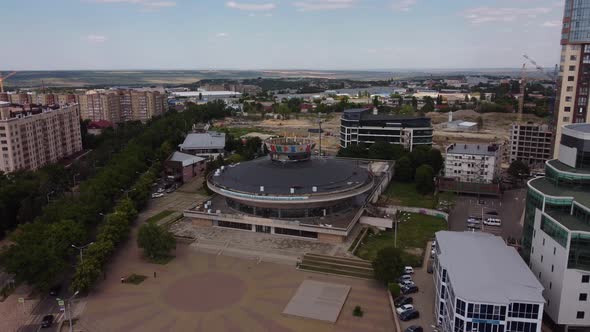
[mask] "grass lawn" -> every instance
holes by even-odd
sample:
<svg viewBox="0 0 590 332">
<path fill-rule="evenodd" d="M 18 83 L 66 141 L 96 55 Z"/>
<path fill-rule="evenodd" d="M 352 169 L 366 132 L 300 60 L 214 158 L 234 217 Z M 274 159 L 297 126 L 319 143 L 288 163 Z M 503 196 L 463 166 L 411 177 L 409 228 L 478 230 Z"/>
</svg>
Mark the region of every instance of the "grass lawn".
<svg viewBox="0 0 590 332">
<path fill-rule="evenodd" d="M 434 194 L 426 195 L 422 195 L 416 191 L 414 183 L 407 183 L 395 181 L 392 181 L 384 193 L 385 196 L 393 200 L 396 205 L 434 209 L 437 205 L 437 199 Z"/>
<path fill-rule="evenodd" d="M 146 222 L 155 222 L 160 221 L 160 220 L 165 218 L 174 213 L 174 211 L 168 210 L 164 210 L 153 216 L 147 219 Z"/>
<path fill-rule="evenodd" d="M 136 285 L 137 285 L 143 282 L 147 277 L 147 276 L 135 274 L 133 274 L 125 278 L 125 283 L 130 283 Z"/>
<path fill-rule="evenodd" d="M 424 249 L 427 243 L 434 235 L 436 231 L 447 229 L 447 223 L 442 219 L 424 215 L 409 213 L 403 213 L 402 220 L 408 218 L 398 225 L 398 232 L 397 243 L 398 247 L 407 249 L 412 248 Z M 362 244 L 357 251 L 357 256 L 364 259 L 372 261 L 376 256 L 378 251 L 385 247 L 394 245 L 394 230 L 389 231 L 383 231 L 376 235 L 372 234 L 364 239 Z M 421 265 L 421 257 L 408 253 L 407 259 L 413 263 L 408 265 Z"/>
</svg>

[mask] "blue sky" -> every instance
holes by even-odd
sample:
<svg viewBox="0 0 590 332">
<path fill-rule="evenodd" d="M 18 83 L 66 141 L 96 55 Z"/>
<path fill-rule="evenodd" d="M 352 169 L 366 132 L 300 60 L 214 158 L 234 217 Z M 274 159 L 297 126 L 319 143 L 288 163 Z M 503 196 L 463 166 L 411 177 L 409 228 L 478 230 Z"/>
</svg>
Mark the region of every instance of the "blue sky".
<svg viewBox="0 0 590 332">
<path fill-rule="evenodd" d="M 0 68 L 7 70 L 107 69 L 385 69 L 521 67 L 524 52 L 544 66 L 551 67 L 559 60 L 560 23 L 564 1 L 545 0 L 227 0 L 0 0 L 0 29 L 4 32 L 0 55 Z"/>
</svg>

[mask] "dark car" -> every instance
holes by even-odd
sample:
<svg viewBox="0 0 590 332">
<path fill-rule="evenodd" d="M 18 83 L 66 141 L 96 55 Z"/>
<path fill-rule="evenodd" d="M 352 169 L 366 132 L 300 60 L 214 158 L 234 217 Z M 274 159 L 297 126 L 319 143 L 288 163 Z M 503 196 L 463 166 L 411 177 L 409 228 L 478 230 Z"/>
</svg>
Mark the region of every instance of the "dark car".
<svg viewBox="0 0 590 332">
<path fill-rule="evenodd" d="M 496 215 L 497 217 L 498 213 L 499 212 L 493 211 L 489 211 L 485 214 L 492 215 Z"/>
<path fill-rule="evenodd" d="M 404 331 L 407 332 L 423 332 L 423 328 L 420 326 L 415 325 L 411 325 Z"/>
<path fill-rule="evenodd" d="M 408 285 L 410 286 L 405 286 L 401 288 L 401 290 L 402 294 L 407 295 L 407 294 L 416 293 L 420 290 L 419 289 L 416 285 Z"/>
<path fill-rule="evenodd" d="M 418 318 L 420 316 L 418 311 L 414 309 L 412 309 L 407 311 L 406 311 L 401 314 L 400 315 L 400 320 L 405 321 L 406 321 Z"/>
<path fill-rule="evenodd" d="M 43 328 L 47 328 L 51 326 L 53 324 L 54 320 L 54 316 L 52 315 L 47 315 L 45 316 L 44 316 L 41 322 L 41 327 Z"/>
<path fill-rule="evenodd" d="M 413 298 L 408 296 L 399 296 L 394 300 L 394 304 L 396 308 L 397 307 L 408 304 L 412 304 L 413 302 Z"/>
<path fill-rule="evenodd" d="M 58 296 L 62 288 L 62 286 L 60 285 L 54 285 L 54 286 L 50 288 L 49 293 L 50 296 Z"/>
<path fill-rule="evenodd" d="M 430 261 L 427 267 L 427 273 L 432 274 L 433 272 L 433 265 L 432 261 Z"/>
</svg>

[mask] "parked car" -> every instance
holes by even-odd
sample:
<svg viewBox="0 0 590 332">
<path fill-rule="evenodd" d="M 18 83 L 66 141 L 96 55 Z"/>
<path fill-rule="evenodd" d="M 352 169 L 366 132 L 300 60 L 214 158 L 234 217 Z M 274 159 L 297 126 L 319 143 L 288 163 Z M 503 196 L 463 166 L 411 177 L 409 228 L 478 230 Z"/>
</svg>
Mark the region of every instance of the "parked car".
<svg viewBox="0 0 590 332">
<path fill-rule="evenodd" d="M 51 327 L 54 321 L 54 316 L 50 314 L 51 315 L 48 315 L 44 316 L 41 322 L 41 326 L 42 328 L 46 328 Z"/>
<path fill-rule="evenodd" d="M 421 326 L 413 325 L 412 325 L 407 328 L 406 328 L 405 332 L 423 332 L 423 328 Z"/>
<path fill-rule="evenodd" d="M 401 315 L 403 313 L 410 310 L 414 310 L 414 308 L 412 304 L 405 304 L 407 305 L 403 305 L 397 308 L 396 307 L 396 312 Z"/>
<path fill-rule="evenodd" d="M 487 218 L 484 222 L 485 225 L 494 226 L 501 226 L 501 220 L 498 218 Z"/>
<path fill-rule="evenodd" d="M 150 197 L 155 198 L 159 198 L 164 196 L 164 194 L 162 193 L 155 193 Z"/>
<path fill-rule="evenodd" d="M 404 280 L 402 281 L 401 281 L 397 284 L 401 287 L 400 288 L 412 286 L 415 286 L 415 283 L 411 280 Z"/>
<path fill-rule="evenodd" d="M 431 246 L 433 250 L 434 248 L 435 250 L 437 243 L 436 245 L 436 241 L 433 241 Z"/>
<path fill-rule="evenodd" d="M 177 187 L 173 186 L 171 187 L 165 191 L 167 192 L 165 193 L 171 193 L 175 191 L 177 189 L 175 188 Z"/>
<path fill-rule="evenodd" d="M 414 272 L 413 268 L 410 266 L 406 266 L 404 269 L 404 273 L 407 274 L 413 274 Z"/>
<path fill-rule="evenodd" d="M 420 290 L 419 289 L 416 285 L 406 285 L 402 287 L 400 287 L 402 294 L 407 295 L 407 294 L 416 293 Z"/>
<path fill-rule="evenodd" d="M 432 261 L 429 261 L 427 268 L 427 273 L 432 274 L 433 272 L 433 265 Z"/>
<path fill-rule="evenodd" d="M 157 193 L 164 193 L 165 191 L 165 189 L 161 187 L 157 189 Z"/>
<path fill-rule="evenodd" d="M 62 287 L 61 285 L 53 285 L 49 290 L 49 295 L 52 296 L 58 296 L 60 291 L 61 291 Z"/>
<path fill-rule="evenodd" d="M 492 215 L 496 215 L 497 217 L 498 213 L 497 211 L 489 211 L 485 214 Z"/>
<path fill-rule="evenodd" d="M 407 280 L 411 281 L 412 280 L 412 276 L 408 274 L 405 274 L 403 275 L 398 278 L 398 282 L 406 281 Z"/>
<path fill-rule="evenodd" d="M 419 318 L 419 316 L 420 316 L 418 311 L 414 309 L 406 311 L 399 315 L 400 320 L 405 321 L 406 321 Z"/>
<path fill-rule="evenodd" d="M 397 297 L 394 301 L 394 305 L 397 307 L 408 304 L 412 304 L 413 302 L 413 298 L 409 296 L 402 296 L 404 295 Z"/>
</svg>

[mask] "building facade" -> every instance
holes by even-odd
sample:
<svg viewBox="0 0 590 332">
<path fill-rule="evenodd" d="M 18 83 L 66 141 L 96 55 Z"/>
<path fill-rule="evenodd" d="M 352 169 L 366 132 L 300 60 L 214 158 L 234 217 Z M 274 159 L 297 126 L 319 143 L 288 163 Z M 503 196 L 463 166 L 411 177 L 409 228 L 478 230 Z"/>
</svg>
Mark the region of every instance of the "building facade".
<svg viewBox="0 0 590 332">
<path fill-rule="evenodd" d="M 555 140 L 553 158 L 558 158 L 560 145 L 561 131 L 564 125 L 572 123 L 581 123 L 590 122 L 590 116 L 588 99 L 590 90 L 590 0 L 566 0 L 563 19 L 561 42 L 562 46 L 560 64 L 560 75 L 558 81 L 559 90 L 557 102 L 557 109 L 555 122 L 556 126 Z"/>
<path fill-rule="evenodd" d="M 553 132 L 548 125 L 528 123 L 529 124 L 522 124 L 514 123 L 511 128 L 510 136 L 509 159 L 509 163 L 518 160 L 522 161 L 532 169 L 543 169 L 547 160 L 552 159 Z"/>
<path fill-rule="evenodd" d="M 410 151 L 417 146 L 432 146 L 433 130 L 430 119 L 425 117 L 402 117 L 385 114 L 379 114 L 376 109 L 350 109 L 344 111 L 341 117 L 340 138 L 340 147 L 344 148 L 354 145 L 363 144 L 368 146 L 376 142 L 382 141 L 392 144 L 398 144 L 403 146 Z"/>
<path fill-rule="evenodd" d="M 522 240 L 523 255 L 533 272 L 545 287 L 544 297 L 548 300 L 545 311 L 556 324 L 564 326 L 570 330 L 587 330 L 590 326 L 590 303 L 588 297 L 590 293 L 590 124 L 572 124 L 564 126 L 561 130 L 559 158 L 547 161 L 545 170 L 546 176 L 529 180 Z"/>
<path fill-rule="evenodd" d="M 110 90 L 106 91 L 90 91 L 85 94 L 77 96 L 80 107 L 82 119 L 89 119 L 93 121 L 97 121 L 104 120 L 116 123 L 128 121 L 140 121 L 144 122 L 155 116 L 162 114 L 166 111 L 166 96 L 158 91 L 140 90 L 142 91 L 128 90 Z"/>
<path fill-rule="evenodd" d="M 544 301 L 542 294 L 543 287 L 535 278 L 515 249 L 506 245 L 502 238 L 486 233 L 438 231 L 436 235 L 436 252 L 434 256 L 433 272 L 435 288 L 435 317 L 444 332 L 541 332 Z"/>
<path fill-rule="evenodd" d="M 77 104 L 56 108 L 40 108 L 12 107 L 5 104 L 0 106 L 0 171 L 11 172 L 18 170 L 35 170 L 45 165 L 54 163 L 65 157 L 72 155 L 82 150 L 82 144 L 80 126 L 80 112 Z"/>
<path fill-rule="evenodd" d="M 445 168 L 444 173 L 446 178 L 455 178 L 457 181 L 466 182 L 492 183 L 500 177 L 501 161 L 501 149 L 499 145 L 475 144 L 453 144 L 446 148 Z"/>
</svg>

